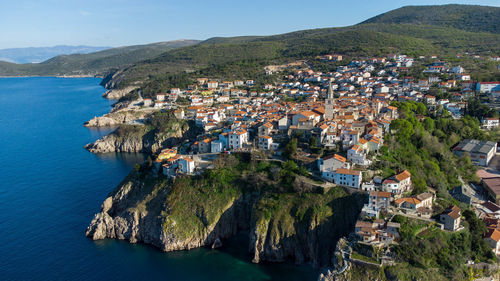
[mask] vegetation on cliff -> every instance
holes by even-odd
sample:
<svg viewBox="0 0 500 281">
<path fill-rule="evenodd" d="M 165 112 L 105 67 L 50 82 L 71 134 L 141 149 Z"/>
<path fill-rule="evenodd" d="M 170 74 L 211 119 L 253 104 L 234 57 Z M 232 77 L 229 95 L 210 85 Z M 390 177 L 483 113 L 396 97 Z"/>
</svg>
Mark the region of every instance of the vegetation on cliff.
<svg viewBox="0 0 500 281">
<path fill-rule="evenodd" d="M 177 119 L 172 111 L 159 111 L 154 113 L 144 120 L 144 125 L 135 125 L 125 124 L 119 125 L 115 131 L 91 144 L 87 144 L 86 148 L 93 152 L 102 153 L 118 151 L 123 152 L 155 152 L 164 147 L 176 145 L 182 140 L 189 137 L 197 134 L 197 127 L 190 121 Z"/>
<path fill-rule="evenodd" d="M 385 144 L 381 149 L 381 154 L 378 162 L 374 164 L 375 168 L 382 169 L 384 177 L 392 175 L 399 169 L 407 169 L 411 172 L 415 195 L 425 191 L 427 186 L 435 188 L 441 196 L 447 197 L 449 189 L 461 184 L 460 177 L 467 181 L 479 181 L 475 174 L 475 169 L 468 156 L 458 157 L 451 152 L 451 148 L 463 139 L 476 139 L 483 140 L 496 138 L 495 134 L 479 130 L 479 119 L 468 116 L 454 120 L 446 110 L 440 109 L 429 113 L 423 103 L 408 102 L 404 103 L 394 101 L 393 105 L 397 106 L 400 113 L 400 119 L 394 120 L 390 126 L 392 133 L 385 136 Z"/>
<path fill-rule="evenodd" d="M 398 261 L 406 263 L 410 266 L 422 269 L 439 268 L 439 273 L 453 280 L 463 280 L 467 279 L 468 271 L 465 265 L 470 260 L 477 262 L 495 262 L 496 258 L 491 249 L 482 238 L 483 235 L 486 231 L 486 227 L 482 221 L 477 218 L 473 211 L 467 210 L 464 213 L 465 221 L 463 230 L 456 232 L 446 232 L 439 229 L 435 226 L 431 224 L 426 224 L 419 221 L 400 216 L 396 216 L 394 221 L 401 223 L 400 236 L 401 234 L 401 242 L 395 246 Z M 405 277 L 400 280 L 408 280 Z"/>
<path fill-rule="evenodd" d="M 141 182 L 141 189 L 152 190 L 151 194 L 140 195 L 140 198 L 149 198 L 146 203 L 139 204 L 149 216 L 157 216 L 161 223 L 163 237 L 169 237 L 167 242 L 150 242 L 165 249 L 180 249 L 194 247 L 189 245 L 194 240 L 198 246 L 211 246 L 215 239 L 227 238 L 241 231 L 248 232 L 250 239 L 250 248 L 258 258 L 253 260 L 283 261 L 290 258 L 300 263 L 310 261 L 319 266 L 328 264 L 331 260 L 337 239 L 351 232 L 364 200 L 362 195 L 349 195 L 340 187 L 333 188 L 324 194 L 318 189 L 313 192 L 294 193 L 294 185 L 303 178 L 295 169 L 289 170 L 290 163 L 261 161 L 255 159 L 248 153 L 230 155 L 222 155 L 214 163 L 214 167 L 197 176 L 180 176 L 172 180 L 160 176 L 153 176 L 152 164 L 146 164 L 132 173 L 128 180 Z M 165 196 L 163 206 L 157 215 L 147 209 L 148 202 L 159 201 L 151 198 Z M 133 187 L 129 194 L 141 193 Z M 295 178 L 289 185 L 285 177 Z M 138 210 L 135 204 L 127 210 Z M 266 230 L 261 228 L 262 223 L 266 225 Z M 177 245 L 172 248 L 169 243 Z"/>
</svg>

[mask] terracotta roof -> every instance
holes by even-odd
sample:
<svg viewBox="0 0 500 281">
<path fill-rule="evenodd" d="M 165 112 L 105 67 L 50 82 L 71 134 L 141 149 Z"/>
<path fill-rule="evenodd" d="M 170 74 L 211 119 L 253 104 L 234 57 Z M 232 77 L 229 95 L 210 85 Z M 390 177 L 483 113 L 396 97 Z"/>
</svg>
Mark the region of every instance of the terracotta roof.
<svg viewBox="0 0 500 281">
<path fill-rule="evenodd" d="M 361 221 L 359 219 L 356 223 L 355 228 L 366 228 L 371 229 L 372 227 L 372 222 L 365 221 Z"/>
<path fill-rule="evenodd" d="M 456 206 L 453 206 L 453 207 L 447 210 L 445 214 L 456 220 L 457 219 L 460 217 L 460 208 Z"/>
<path fill-rule="evenodd" d="M 411 175 L 409 171 L 405 170 L 404 171 L 394 177 L 399 181 L 402 181 L 410 177 L 411 177 Z"/>
<path fill-rule="evenodd" d="M 389 192 L 375 191 L 371 191 L 370 194 L 370 196 L 383 197 L 389 198 L 391 197 L 391 193 Z"/>
<path fill-rule="evenodd" d="M 399 205 L 403 203 L 403 202 L 407 202 L 411 204 L 417 205 L 422 202 L 421 201 L 415 198 L 411 197 L 408 197 L 404 198 L 400 198 L 395 200 L 395 204 Z"/>
<path fill-rule="evenodd" d="M 420 200 L 421 201 L 425 200 L 429 198 L 431 198 L 434 196 L 431 193 L 427 192 L 423 193 L 422 193 L 416 196 L 416 198 Z"/>
<path fill-rule="evenodd" d="M 342 162 L 346 162 L 346 158 L 341 156 L 337 154 L 334 154 L 334 158 Z"/>
<path fill-rule="evenodd" d="M 485 236 L 486 238 L 490 238 L 495 241 L 498 242 L 500 239 L 500 231 L 499 231 L 496 229 L 489 229 Z"/>
<path fill-rule="evenodd" d="M 336 171 L 337 174 L 343 174 L 357 176 L 361 176 L 361 171 L 353 170 L 342 168 L 338 168 Z"/>
</svg>

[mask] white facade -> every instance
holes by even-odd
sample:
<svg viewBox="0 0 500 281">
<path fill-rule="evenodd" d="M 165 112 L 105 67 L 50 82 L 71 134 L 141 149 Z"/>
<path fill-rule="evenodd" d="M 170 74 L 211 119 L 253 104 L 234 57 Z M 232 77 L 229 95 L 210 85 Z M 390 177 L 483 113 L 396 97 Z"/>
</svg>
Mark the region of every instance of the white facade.
<svg viewBox="0 0 500 281">
<path fill-rule="evenodd" d="M 367 166 L 371 164 L 371 161 L 367 159 L 367 155 L 366 151 L 357 145 L 356 145 L 347 151 L 347 159 L 353 163 L 362 166 Z"/>
<path fill-rule="evenodd" d="M 361 185 L 362 178 L 361 171 L 358 171 L 340 168 L 334 172 L 330 171 L 326 171 L 322 172 L 322 177 L 325 179 L 338 185 L 359 189 Z"/>
<path fill-rule="evenodd" d="M 486 118 L 482 120 L 482 126 L 487 129 L 491 129 L 499 126 L 499 119 L 495 118 Z"/>
<path fill-rule="evenodd" d="M 349 164 L 347 163 L 345 158 L 341 156 L 335 154 L 335 155 L 328 156 L 323 158 L 318 159 L 318 168 L 321 172 L 326 171 L 331 171 L 331 172 L 335 171 L 340 168 L 349 168 Z"/>
<path fill-rule="evenodd" d="M 229 134 L 228 143 L 229 148 L 232 149 L 238 149 L 242 148 L 244 144 L 248 143 L 248 132 L 245 130 L 241 129 L 237 129 Z"/>
<path fill-rule="evenodd" d="M 194 172 L 195 165 L 194 160 L 188 157 L 183 157 L 178 160 L 178 167 L 179 169 L 182 173 L 191 174 Z"/>
<path fill-rule="evenodd" d="M 267 136 L 262 136 L 258 138 L 258 145 L 259 149 L 268 150 L 270 150 L 273 143 L 273 139 L 271 137 Z"/>
<path fill-rule="evenodd" d="M 219 153 L 223 151 L 224 149 L 224 145 L 222 141 L 221 140 L 211 141 L 211 152 L 214 153 Z"/>
<path fill-rule="evenodd" d="M 478 82 L 476 86 L 476 90 L 482 93 L 490 93 L 494 91 L 500 91 L 500 82 Z"/>
</svg>

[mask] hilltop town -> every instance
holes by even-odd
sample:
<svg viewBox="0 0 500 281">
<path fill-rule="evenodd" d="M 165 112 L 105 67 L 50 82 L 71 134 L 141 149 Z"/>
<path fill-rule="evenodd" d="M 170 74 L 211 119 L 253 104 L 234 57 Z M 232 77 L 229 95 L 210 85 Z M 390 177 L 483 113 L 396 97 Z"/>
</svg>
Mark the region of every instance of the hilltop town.
<svg viewBox="0 0 500 281">
<path fill-rule="evenodd" d="M 335 70 L 329 72 L 315 71 L 308 61 L 264 68 L 266 75 L 280 78 L 274 84 L 250 80 L 229 81 L 201 76 L 185 89 L 173 88 L 167 92 L 146 96 L 139 94 L 139 99 L 120 103 L 109 116 L 95 118 L 91 126 L 111 123 L 98 118 L 111 118 L 115 115 L 126 116 L 117 122 L 131 126 L 149 126 L 148 119 L 154 117 L 153 112 L 166 112 L 178 120 L 186 120 L 197 129 L 197 134 L 168 147 L 158 147 L 153 153 L 152 166 L 155 173 L 174 181 L 178 177 L 201 175 L 207 170 L 214 169 L 214 161 L 225 155 L 247 153 L 258 160 L 281 163 L 283 170 L 290 166 L 302 179 L 302 183 L 292 182 L 294 192 L 312 192 L 317 187 L 325 192 L 334 187 L 343 187 L 347 192 L 366 194 L 366 200 L 354 228 L 345 245 L 339 263 L 323 275 L 325 279 L 343 274 L 352 266 L 363 265 L 378 267 L 397 264 L 400 260 L 394 245 L 408 245 L 414 236 L 430 239 L 450 233 L 459 233 L 466 228 L 478 241 L 471 242 L 478 248 L 490 247 L 476 262 L 493 261 L 500 251 L 500 172 L 491 164 L 497 153 L 497 129 L 499 125 L 498 114 L 478 103 L 481 98 L 495 102 L 500 96 L 500 82 L 475 82 L 463 67 L 441 60 L 436 56 L 412 58 L 406 55 L 394 55 L 347 61 L 340 55 L 333 54 L 315 57 L 314 65 L 325 65 Z M 454 178 L 432 185 L 419 169 L 393 158 L 390 167 L 383 166 L 396 142 L 402 142 L 406 126 L 411 126 L 410 131 L 422 130 L 445 142 L 453 142 L 443 157 L 452 157 L 456 163 L 466 163 L 464 167 L 453 167 Z M 452 140 L 433 129 L 446 120 L 462 121 L 475 118 L 481 122 L 471 121 L 469 139 L 458 132 Z M 486 224 L 485 232 L 469 226 L 478 218 Z M 500 61 L 498 57 L 482 58 L 464 54 L 477 59 Z M 467 260 L 471 268 L 478 270 L 473 260 Z M 441 164 L 426 162 L 425 167 Z M 497 270 L 487 266 L 486 272 Z"/>
</svg>

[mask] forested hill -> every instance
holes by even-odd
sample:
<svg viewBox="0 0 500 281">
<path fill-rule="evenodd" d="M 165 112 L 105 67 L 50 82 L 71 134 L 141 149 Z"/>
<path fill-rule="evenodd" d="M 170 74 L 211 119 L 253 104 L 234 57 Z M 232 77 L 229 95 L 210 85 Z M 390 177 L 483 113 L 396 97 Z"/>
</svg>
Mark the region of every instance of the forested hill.
<svg viewBox="0 0 500 281">
<path fill-rule="evenodd" d="M 52 76 L 63 75 L 101 75 L 112 69 L 128 66 L 141 61 L 155 57 L 167 51 L 199 43 L 201 41 L 195 40 L 177 40 L 171 41 L 140 45 L 129 46 L 113 48 L 87 54 L 60 55 L 40 63 L 34 64 L 18 64 L 0 61 L 0 76 L 27 76 L 48 75 Z"/>
<path fill-rule="evenodd" d="M 38 65 L 17 65 L 0 63 L 0 75 L 40 75 L 75 74 L 85 71 L 92 74 L 101 74 L 107 70 L 121 67 L 115 71 L 110 72 L 104 82 L 118 88 L 137 82 L 147 85 L 152 90 L 163 90 L 169 86 L 165 81 L 172 80 L 179 81 L 179 77 L 171 77 L 192 73 L 201 75 L 243 79 L 248 78 L 256 79 L 255 74 L 266 65 L 283 63 L 301 59 L 309 59 L 321 54 L 338 53 L 348 57 L 383 56 L 392 53 L 404 53 L 412 56 L 436 54 L 454 56 L 458 53 L 466 52 L 484 55 L 500 55 L 500 33 L 494 32 L 500 23 L 495 16 L 500 8 L 462 5 L 445 5 L 426 7 L 406 7 L 390 12 L 357 25 L 347 27 L 306 30 L 271 36 L 245 36 L 225 38 L 215 37 L 199 43 L 195 41 L 183 42 L 185 46 L 177 45 L 163 51 L 157 48 L 141 48 L 113 55 L 102 56 L 103 52 L 80 56 L 58 57 Z M 446 24 L 436 24 L 430 19 L 446 19 Z M 432 8 L 432 14 L 424 11 Z M 453 9 L 461 12 L 451 13 Z M 419 18 L 430 18 L 425 21 Z M 478 9 L 485 12 L 478 13 Z"/>
<path fill-rule="evenodd" d="M 437 6 L 433 5 L 429 6 L 406 6 L 374 17 L 367 20 L 362 23 L 416 24 L 433 25 L 449 27 L 475 32 L 481 32 L 500 33 L 500 7 L 460 5 L 451 4 L 447 5 Z"/>
<path fill-rule="evenodd" d="M 470 52 L 487 56 L 500 54 L 500 34 L 471 32 L 453 28 L 428 25 L 394 24 L 364 24 L 349 27 L 308 30 L 273 36 L 250 38 L 239 38 L 235 40 L 228 38 L 217 38 L 216 43 L 212 41 L 170 51 L 152 59 L 137 63 L 133 66 L 124 69 L 117 75 L 113 75 L 112 84 L 121 87 L 138 81 L 147 82 L 150 77 L 156 77 L 161 80 L 172 74 L 198 71 L 198 75 L 231 79 L 255 79 L 257 71 L 261 71 L 265 65 L 278 64 L 304 59 L 311 59 L 318 55 L 329 53 L 338 53 L 350 57 L 383 56 L 392 53 L 404 53 L 412 56 L 427 55 L 454 56 L 458 53 Z M 166 90 L 170 86 L 165 84 L 163 88 L 153 87 L 153 90 Z"/>
</svg>

